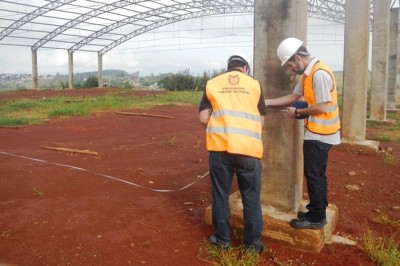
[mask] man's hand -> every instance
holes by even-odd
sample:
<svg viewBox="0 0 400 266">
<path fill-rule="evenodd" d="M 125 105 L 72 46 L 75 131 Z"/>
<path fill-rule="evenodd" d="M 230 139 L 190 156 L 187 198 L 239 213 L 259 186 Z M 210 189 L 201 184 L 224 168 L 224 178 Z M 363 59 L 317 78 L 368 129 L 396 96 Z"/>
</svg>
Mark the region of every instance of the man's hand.
<svg viewBox="0 0 400 266">
<path fill-rule="evenodd" d="M 296 111 L 297 109 L 294 107 L 287 107 L 287 112 L 288 116 L 293 118 L 297 116 L 299 115 L 296 113 Z"/>
</svg>

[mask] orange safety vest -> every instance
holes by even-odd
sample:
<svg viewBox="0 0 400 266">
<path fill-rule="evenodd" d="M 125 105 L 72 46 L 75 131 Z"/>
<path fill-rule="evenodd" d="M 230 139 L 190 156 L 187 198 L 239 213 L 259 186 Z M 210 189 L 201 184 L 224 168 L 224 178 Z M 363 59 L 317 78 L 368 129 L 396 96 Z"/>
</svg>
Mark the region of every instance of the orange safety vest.
<svg viewBox="0 0 400 266">
<path fill-rule="evenodd" d="M 310 131 L 317 134 L 326 135 L 333 134 L 337 132 L 340 128 L 339 108 L 338 107 L 337 96 L 336 83 L 332 72 L 324 63 L 317 62 L 313 67 L 311 71 L 308 76 L 304 75 L 303 76 L 304 100 L 310 105 L 315 105 L 316 101 L 314 92 L 313 87 L 313 77 L 314 73 L 318 70 L 322 70 L 327 71 L 330 75 L 333 81 L 333 86 L 330 92 L 331 97 L 332 101 L 328 103 L 326 112 L 321 114 L 309 116 L 309 117 L 305 122 L 305 127 Z"/>
<path fill-rule="evenodd" d="M 224 151 L 234 154 L 240 154 L 258 158 L 261 158 L 263 153 L 261 116 L 257 107 L 260 99 L 261 91 L 259 82 L 243 73 L 238 71 L 231 71 L 218 76 L 208 81 L 206 88 L 206 94 L 212 106 L 212 113 L 208 122 L 206 134 L 207 151 Z"/>
</svg>

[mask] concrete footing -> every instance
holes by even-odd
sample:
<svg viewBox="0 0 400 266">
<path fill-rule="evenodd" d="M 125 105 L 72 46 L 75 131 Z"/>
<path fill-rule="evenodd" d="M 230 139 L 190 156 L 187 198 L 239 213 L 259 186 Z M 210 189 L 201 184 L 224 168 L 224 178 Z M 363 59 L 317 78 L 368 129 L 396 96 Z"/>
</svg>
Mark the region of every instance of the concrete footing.
<svg viewBox="0 0 400 266">
<path fill-rule="evenodd" d="M 292 248 L 308 252 L 316 253 L 320 252 L 325 243 L 332 243 L 332 233 L 337 223 L 338 217 L 338 208 L 334 205 L 329 205 L 327 209 L 327 223 L 323 228 L 318 230 L 308 229 L 298 229 L 292 228 L 289 224 L 290 220 L 296 218 L 296 213 L 288 213 L 280 212 L 269 206 L 262 206 L 263 212 L 263 222 L 264 224 L 262 234 L 264 238 L 278 241 Z M 230 196 L 231 222 L 231 227 L 238 229 L 243 230 L 243 208 L 239 190 Z M 212 215 L 211 206 L 206 208 L 205 220 L 207 224 L 212 224 Z M 306 201 L 303 201 L 302 208 L 305 209 Z"/>
<path fill-rule="evenodd" d="M 375 153 L 378 151 L 380 142 L 378 141 L 367 140 L 361 141 L 357 141 L 349 140 L 342 138 L 341 143 L 341 144 L 337 146 L 333 146 L 336 148 L 343 149 L 347 151 L 368 154 Z"/>
</svg>

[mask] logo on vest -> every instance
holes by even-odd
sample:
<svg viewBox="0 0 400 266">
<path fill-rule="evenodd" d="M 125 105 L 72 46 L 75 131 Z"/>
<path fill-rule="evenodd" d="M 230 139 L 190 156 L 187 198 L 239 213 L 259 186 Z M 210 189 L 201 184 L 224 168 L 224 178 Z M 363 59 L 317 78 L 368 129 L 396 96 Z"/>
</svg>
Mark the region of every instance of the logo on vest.
<svg viewBox="0 0 400 266">
<path fill-rule="evenodd" d="M 232 85 L 237 85 L 239 83 L 240 79 L 238 75 L 232 76 L 230 75 L 228 79 L 228 82 Z"/>
</svg>

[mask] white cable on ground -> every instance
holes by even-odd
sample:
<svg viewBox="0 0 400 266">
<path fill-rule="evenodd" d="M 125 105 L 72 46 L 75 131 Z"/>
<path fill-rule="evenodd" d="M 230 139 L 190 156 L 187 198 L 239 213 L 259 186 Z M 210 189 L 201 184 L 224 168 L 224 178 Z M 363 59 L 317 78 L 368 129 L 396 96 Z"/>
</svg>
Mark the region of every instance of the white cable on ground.
<svg viewBox="0 0 400 266">
<path fill-rule="evenodd" d="M 157 189 L 153 189 L 131 182 L 121 179 L 112 176 L 99 173 L 93 171 L 78 167 L 68 165 L 64 164 L 56 163 L 51 162 L 40 159 L 23 156 L 6 152 L 0 151 L 0 154 L 16 157 L 28 160 L 55 165 L 62 167 L 88 172 L 97 175 L 111 179 L 117 181 L 134 186 L 146 189 L 151 191 L 158 192 L 171 192 L 180 191 L 185 189 L 193 185 L 203 178 L 209 174 L 209 171 L 203 175 L 199 177 L 198 178 L 198 179 L 178 189 L 172 190 Z"/>
</svg>

